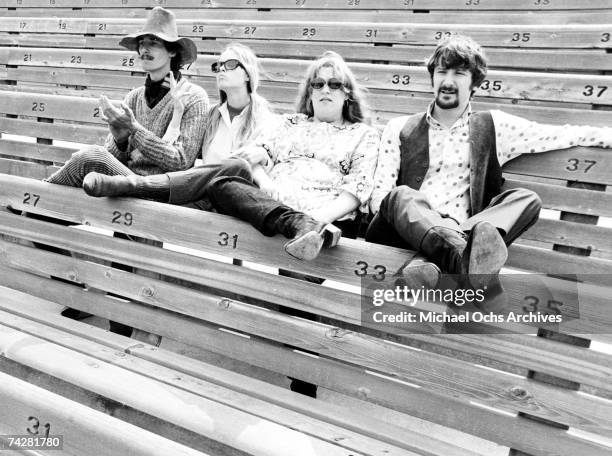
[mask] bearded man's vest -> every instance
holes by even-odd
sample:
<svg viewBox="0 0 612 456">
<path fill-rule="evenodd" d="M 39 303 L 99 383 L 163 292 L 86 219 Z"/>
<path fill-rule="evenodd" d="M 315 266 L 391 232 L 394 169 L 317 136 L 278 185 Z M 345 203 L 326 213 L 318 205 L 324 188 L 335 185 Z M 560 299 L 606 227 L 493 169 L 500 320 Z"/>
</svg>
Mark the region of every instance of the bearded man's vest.
<svg viewBox="0 0 612 456">
<path fill-rule="evenodd" d="M 495 128 L 490 112 L 485 111 L 472 113 L 469 118 L 470 164 L 470 205 L 471 215 L 479 213 L 490 203 L 491 199 L 500 193 L 503 182 L 501 167 L 497 158 Z M 400 134 L 400 149 L 401 155 L 400 170 L 397 181 L 397 185 L 406 185 L 419 191 L 429 167 L 429 125 L 426 118 L 426 114 L 417 114 L 409 117 Z"/>
</svg>

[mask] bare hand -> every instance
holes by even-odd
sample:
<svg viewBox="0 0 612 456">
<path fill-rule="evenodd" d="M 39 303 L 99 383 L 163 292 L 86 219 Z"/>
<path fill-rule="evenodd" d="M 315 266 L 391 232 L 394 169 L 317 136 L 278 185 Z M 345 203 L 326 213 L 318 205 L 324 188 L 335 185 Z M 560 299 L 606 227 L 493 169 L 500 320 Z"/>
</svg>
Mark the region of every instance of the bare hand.
<svg viewBox="0 0 612 456">
<path fill-rule="evenodd" d="M 231 155 L 235 157 L 241 158 L 247 161 L 253 166 L 257 165 L 261 165 L 265 166 L 270 157 L 264 148 L 260 146 L 250 146 L 239 149 Z"/>
<path fill-rule="evenodd" d="M 126 142 L 130 135 L 130 129 L 114 121 L 121 113 L 121 111 L 112 105 L 106 96 L 102 95 L 99 100 L 102 121 L 103 120 L 107 122 L 111 133 L 117 142 Z"/>
</svg>

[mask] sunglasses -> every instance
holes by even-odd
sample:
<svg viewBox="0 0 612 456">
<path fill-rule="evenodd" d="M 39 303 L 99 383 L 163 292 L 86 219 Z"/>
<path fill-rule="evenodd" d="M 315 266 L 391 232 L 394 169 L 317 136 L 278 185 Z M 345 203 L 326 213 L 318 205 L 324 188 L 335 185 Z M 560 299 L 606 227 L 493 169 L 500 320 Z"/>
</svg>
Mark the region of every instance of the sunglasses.
<svg viewBox="0 0 612 456">
<path fill-rule="evenodd" d="M 310 82 L 310 86 L 312 89 L 321 90 L 326 84 L 330 90 L 336 90 L 340 89 L 344 87 L 344 83 L 336 78 L 332 78 L 327 81 L 321 78 L 315 78 Z"/>
<path fill-rule="evenodd" d="M 211 65 L 211 69 L 213 73 L 217 73 L 221 71 L 221 66 L 227 71 L 233 70 L 239 67 L 244 68 L 243 64 L 239 60 L 235 59 L 230 59 L 224 62 L 218 61 L 220 62 L 215 62 Z"/>
</svg>

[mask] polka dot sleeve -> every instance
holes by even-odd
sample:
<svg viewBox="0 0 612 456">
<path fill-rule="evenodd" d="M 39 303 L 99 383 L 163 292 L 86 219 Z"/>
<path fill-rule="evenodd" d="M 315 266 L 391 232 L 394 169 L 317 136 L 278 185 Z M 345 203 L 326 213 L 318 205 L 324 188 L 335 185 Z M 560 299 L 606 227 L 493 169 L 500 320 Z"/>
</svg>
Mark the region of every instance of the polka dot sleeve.
<svg viewBox="0 0 612 456">
<path fill-rule="evenodd" d="M 378 160 L 374 177 L 374 187 L 370 203 L 370 208 L 372 213 L 376 214 L 380 207 L 381 202 L 388 193 L 395 188 L 400 167 L 401 156 L 400 151 L 400 142 L 399 138 L 401 130 L 409 116 L 402 116 L 391 120 L 384 129 L 379 148 Z"/>
<path fill-rule="evenodd" d="M 556 125 L 542 124 L 535 122 L 497 110 L 490 111 L 495 125 L 497 153 L 500 166 L 522 154 L 536 153 L 569 148 L 575 146 L 612 148 L 612 128 L 606 127 L 579 126 L 571 125 Z"/>
</svg>

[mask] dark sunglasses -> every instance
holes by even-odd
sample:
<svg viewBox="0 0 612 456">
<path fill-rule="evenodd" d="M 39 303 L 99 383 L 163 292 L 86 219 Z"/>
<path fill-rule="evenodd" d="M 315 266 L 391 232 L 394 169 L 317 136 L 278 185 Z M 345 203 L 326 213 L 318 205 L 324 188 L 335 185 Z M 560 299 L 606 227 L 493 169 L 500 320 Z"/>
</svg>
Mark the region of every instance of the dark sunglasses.
<svg viewBox="0 0 612 456">
<path fill-rule="evenodd" d="M 218 61 L 220 62 L 215 62 L 211 65 L 211 69 L 213 73 L 217 73 L 221 71 L 221 66 L 227 71 L 236 69 L 238 67 L 244 68 L 243 64 L 239 60 L 235 59 L 230 59 L 224 62 Z"/>
<path fill-rule="evenodd" d="M 310 87 L 317 90 L 321 90 L 326 84 L 330 90 L 337 90 L 344 87 L 344 83 L 336 78 L 332 78 L 327 81 L 321 78 L 314 78 L 310 83 Z"/>
</svg>

